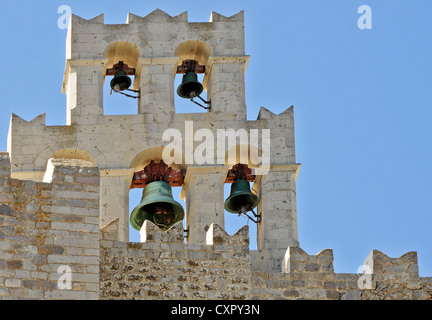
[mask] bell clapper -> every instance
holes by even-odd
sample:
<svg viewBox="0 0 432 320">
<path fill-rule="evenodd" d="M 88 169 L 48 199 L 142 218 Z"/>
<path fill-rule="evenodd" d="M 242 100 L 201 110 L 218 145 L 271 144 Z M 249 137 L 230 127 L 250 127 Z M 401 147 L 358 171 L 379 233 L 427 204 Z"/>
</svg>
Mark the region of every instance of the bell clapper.
<svg viewBox="0 0 432 320">
<path fill-rule="evenodd" d="M 175 216 L 173 213 L 172 207 L 163 203 L 156 203 L 154 205 L 153 222 L 158 226 L 166 228 L 175 221 Z M 159 222 L 156 221 L 156 217 L 158 218 Z"/>
</svg>

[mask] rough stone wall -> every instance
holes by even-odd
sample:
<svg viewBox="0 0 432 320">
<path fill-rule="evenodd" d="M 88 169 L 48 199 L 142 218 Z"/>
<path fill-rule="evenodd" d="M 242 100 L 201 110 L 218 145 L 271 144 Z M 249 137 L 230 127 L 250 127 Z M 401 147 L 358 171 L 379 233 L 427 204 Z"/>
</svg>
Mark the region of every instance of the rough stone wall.
<svg viewBox="0 0 432 320">
<path fill-rule="evenodd" d="M 184 243 L 183 234 L 183 229 L 178 225 L 165 233 L 160 232 L 153 224 L 147 224 L 147 241 L 142 243 L 119 242 L 115 231 L 103 229 L 102 234 L 101 246 L 100 277 L 101 299 L 231 299 L 240 300 L 250 298 L 251 286 L 251 279 L 249 253 L 249 239 L 247 227 L 242 228 L 234 236 L 229 236 L 217 225 L 213 225 L 213 245 L 201 244 L 188 245 Z M 110 224 L 106 229 L 116 229 Z"/>
<path fill-rule="evenodd" d="M 98 299 L 99 293 L 99 174 L 97 169 L 88 162 L 75 160 L 61 161 L 52 160 L 52 183 L 16 180 L 9 178 L 10 172 L 9 157 L 7 153 L 0 153 L 0 299 Z M 63 280 L 67 270 L 63 266 L 70 269 L 72 276 L 71 289 L 63 290 L 64 286 L 59 286 L 59 280 L 64 284 Z"/>
<path fill-rule="evenodd" d="M 250 263 L 248 227 L 241 228 L 235 235 L 230 236 L 217 225 L 213 225 L 213 232 L 205 245 L 184 245 L 181 228 L 177 227 L 165 234 L 160 232 L 151 223 L 145 226 L 147 239 L 146 243 L 127 243 L 117 241 L 116 222 L 102 230 L 101 254 L 101 299 L 186 299 L 283 300 L 311 299 L 316 300 L 432 300 L 432 277 L 418 277 L 417 253 L 411 251 L 399 258 L 391 258 L 374 249 L 364 262 L 364 274 L 334 273 L 333 264 L 333 251 L 327 248 L 316 255 L 309 255 L 296 245 L 288 247 L 283 264 L 283 273 L 251 272 Z"/>
<path fill-rule="evenodd" d="M 327 248 L 316 255 L 309 255 L 298 247 L 289 247 L 284 260 L 285 272 L 277 273 L 253 272 L 252 277 L 252 286 L 251 299 L 303 299 L 326 300 L 432 300 L 432 277 L 419 277 L 418 272 L 417 253 L 409 252 L 398 258 L 391 258 L 376 250 L 372 251 L 365 261 L 363 274 L 333 273 L 333 251 Z M 371 265 L 375 265 L 375 269 L 367 268 Z"/>
<path fill-rule="evenodd" d="M 251 270 L 251 261 L 256 255 L 250 255 L 248 227 L 244 227 L 230 237 L 218 224 L 212 224 L 207 233 L 206 243 L 185 245 L 181 223 L 165 233 L 150 223 L 145 224 L 142 235 L 142 244 L 119 241 L 119 218 L 103 227 L 99 227 L 99 171 L 90 163 L 82 160 L 60 159 L 50 159 L 44 182 L 24 181 L 10 178 L 10 163 L 8 153 L 0 153 L 0 299 L 36 299 L 40 300 L 63 299 L 176 299 L 181 300 L 202 299 L 264 300 L 287 299 L 353 300 L 432 300 L 432 277 L 419 277 L 416 252 L 409 252 L 398 258 L 391 258 L 376 250 L 372 251 L 364 263 L 365 274 L 334 274 L 332 249 L 326 249 L 315 255 L 309 255 L 297 246 L 289 246 L 283 259 L 281 272 L 270 273 Z M 69 266 L 71 273 L 71 289 L 58 286 L 65 274 L 59 271 L 60 266 Z"/>
</svg>

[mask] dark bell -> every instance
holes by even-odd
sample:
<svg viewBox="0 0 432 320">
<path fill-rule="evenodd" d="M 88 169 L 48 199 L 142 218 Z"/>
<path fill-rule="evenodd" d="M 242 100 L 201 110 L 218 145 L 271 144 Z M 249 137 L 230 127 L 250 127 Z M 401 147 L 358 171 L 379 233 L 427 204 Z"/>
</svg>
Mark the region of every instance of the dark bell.
<svg viewBox="0 0 432 320">
<path fill-rule="evenodd" d="M 190 99 L 200 95 L 203 91 L 203 87 L 201 83 L 199 82 L 198 81 L 198 77 L 196 73 L 191 71 L 187 72 L 183 75 L 182 82 L 179 86 L 177 90 L 177 93 L 180 97 Z"/>
<path fill-rule="evenodd" d="M 132 212 L 130 218 L 130 223 L 136 230 L 140 230 L 145 220 L 148 220 L 157 225 L 161 230 L 166 231 L 168 230 L 177 223 L 183 220 L 184 216 L 184 210 L 182 206 L 173 199 L 171 187 L 168 182 L 162 181 L 155 181 L 150 183 L 144 188 L 142 198 L 140 203 Z"/>
<path fill-rule="evenodd" d="M 122 91 L 129 88 L 133 82 L 124 70 L 120 70 L 118 71 L 117 71 L 114 77 L 111 81 L 110 83 L 110 87 L 115 91 Z"/>
<path fill-rule="evenodd" d="M 250 191 L 249 182 L 243 179 L 238 180 L 234 181 L 231 187 L 231 191 L 230 195 L 226 200 L 224 206 L 225 210 L 232 213 L 244 213 L 253 210 L 258 204 L 259 200 L 257 196 Z"/>
</svg>

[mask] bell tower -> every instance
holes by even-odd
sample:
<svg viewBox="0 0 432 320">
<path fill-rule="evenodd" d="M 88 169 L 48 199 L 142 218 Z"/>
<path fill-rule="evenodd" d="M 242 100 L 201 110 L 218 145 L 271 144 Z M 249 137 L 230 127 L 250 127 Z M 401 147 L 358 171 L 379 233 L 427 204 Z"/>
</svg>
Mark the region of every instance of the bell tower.
<svg viewBox="0 0 432 320">
<path fill-rule="evenodd" d="M 100 175 L 100 226 L 104 227 L 115 219 L 119 220 L 119 241 L 128 241 L 129 227 L 146 227 L 145 220 L 171 228 L 171 223 L 182 224 L 187 233 L 187 244 L 205 244 L 207 232 L 213 223 L 225 228 L 225 210 L 230 214 L 249 214 L 257 225 L 258 250 L 251 252 L 252 270 L 280 272 L 287 246 L 298 246 L 295 182 L 300 167 L 295 158 L 294 119 L 292 106 L 278 116 L 262 106 L 256 120 L 250 121 L 246 119 L 245 74 L 250 57 L 245 53 L 244 20 L 243 10 L 229 18 L 212 11 L 209 22 L 189 23 L 187 11 L 173 17 L 158 9 L 143 17 L 129 13 L 125 24 L 105 24 L 103 14 L 89 20 L 72 15 L 66 42 L 66 62 L 62 89 L 67 97 L 67 117 L 65 126 L 46 126 L 44 113 L 28 123 L 14 114 L 11 120 L 8 141 L 8 150 L 11 158 L 12 178 L 42 181 L 50 158 L 75 158 L 90 161 L 97 165 Z M 129 209 L 129 192 L 132 187 L 142 188 L 147 194 L 155 195 L 159 202 L 167 203 L 172 185 L 182 186 L 181 198 L 187 203 L 183 211 L 173 201 L 174 219 L 163 215 L 164 210 L 149 212 L 146 201 L 137 211 Z M 132 115 L 104 115 L 103 87 L 105 81 L 109 81 L 113 94 L 123 94 L 125 99 L 137 99 L 137 113 Z M 175 94 L 190 101 L 191 113 L 176 113 Z M 224 199 L 224 187 L 226 183 L 233 184 L 230 199 Z M 151 171 L 153 164 L 167 164 L 164 171 Z M 174 88 L 174 79 L 180 73 L 183 78 L 181 86 Z M 201 84 L 195 76 L 200 73 L 205 75 Z M 204 91 L 207 99 L 200 98 Z"/>
</svg>

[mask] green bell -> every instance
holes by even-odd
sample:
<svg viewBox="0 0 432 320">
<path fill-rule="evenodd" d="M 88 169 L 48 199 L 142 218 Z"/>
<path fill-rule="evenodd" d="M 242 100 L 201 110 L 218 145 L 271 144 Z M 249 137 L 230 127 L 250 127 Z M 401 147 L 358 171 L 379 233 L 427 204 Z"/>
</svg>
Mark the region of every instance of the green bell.
<svg viewBox="0 0 432 320">
<path fill-rule="evenodd" d="M 203 87 L 201 83 L 199 82 L 198 81 L 198 77 L 196 73 L 191 71 L 188 71 L 183 75 L 182 82 L 179 86 L 177 90 L 177 93 L 180 97 L 190 99 L 200 95 L 203 91 Z"/>
<path fill-rule="evenodd" d="M 248 180 L 242 179 L 234 181 L 231 187 L 231 191 L 230 195 L 226 200 L 224 204 L 225 210 L 232 213 L 244 213 L 253 210 L 258 204 L 259 200 L 257 196 L 250 191 L 249 184 Z"/>
<path fill-rule="evenodd" d="M 114 77 L 111 81 L 110 83 L 110 87 L 115 91 L 122 91 L 129 88 L 133 82 L 124 70 L 120 70 L 115 73 Z"/>
<path fill-rule="evenodd" d="M 130 218 L 130 223 L 136 230 L 140 230 L 145 220 L 151 221 L 164 231 L 168 230 L 177 223 L 183 220 L 184 216 L 184 210 L 182 206 L 173 199 L 171 186 L 168 182 L 162 181 L 153 181 L 144 188 L 142 198 L 140 203 L 132 212 Z"/>
</svg>

